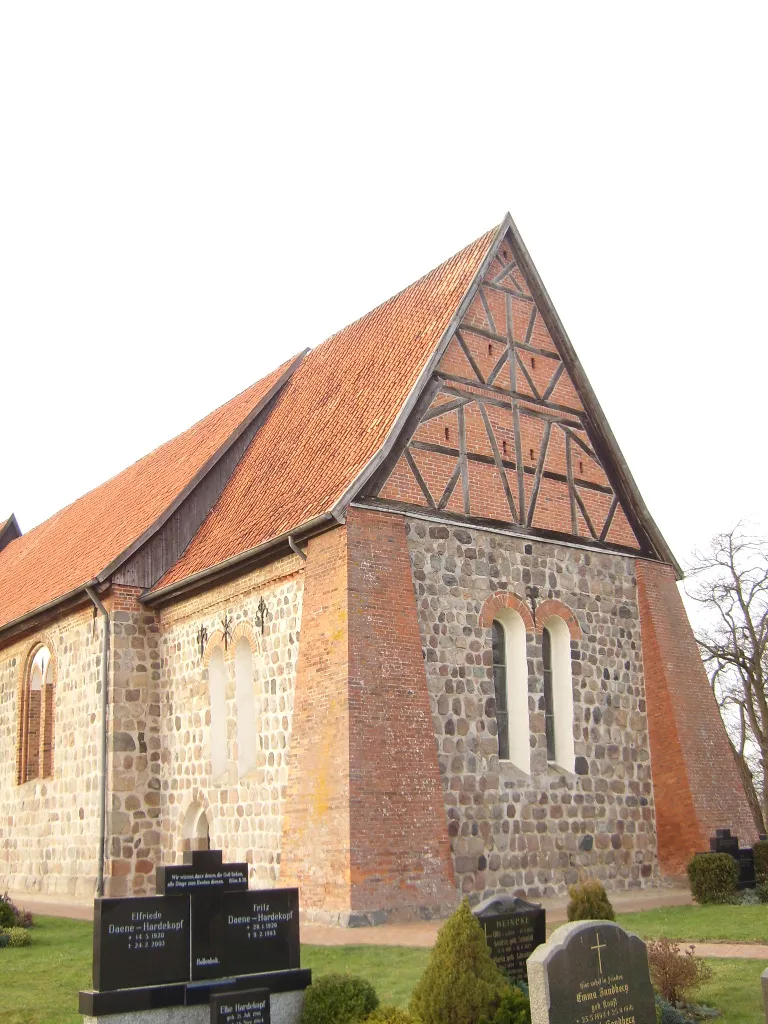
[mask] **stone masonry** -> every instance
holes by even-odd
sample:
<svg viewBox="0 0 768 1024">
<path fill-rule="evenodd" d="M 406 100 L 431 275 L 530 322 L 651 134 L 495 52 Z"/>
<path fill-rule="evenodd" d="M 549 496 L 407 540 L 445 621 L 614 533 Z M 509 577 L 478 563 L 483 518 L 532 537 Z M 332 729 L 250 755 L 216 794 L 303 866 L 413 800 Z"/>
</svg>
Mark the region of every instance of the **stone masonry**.
<svg viewBox="0 0 768 1024">
<path fill-rule="evenodd" d="M 457 883 L 474 901 L 495 892 L 513 890 L 532 897 L 559 894 L 583 874 L 599 878 L 612 890 L 654 885 L 658 877 L 654 811 L 634 558 L 412 519 L 406 525 Z M 541 632 L 527 633 L 532 765 L 531 776 L 498 759 L 489 628 L 479 622 L 483 604 L 494 595 L 513 592 L 523 600 L 527 583 L 540 588 L 540 601 L 558 600 L 575 614 L 583 636 L 571 643 L 576 771 L 573 775 L 547 766 L 542 691 Z"/>
</svg>

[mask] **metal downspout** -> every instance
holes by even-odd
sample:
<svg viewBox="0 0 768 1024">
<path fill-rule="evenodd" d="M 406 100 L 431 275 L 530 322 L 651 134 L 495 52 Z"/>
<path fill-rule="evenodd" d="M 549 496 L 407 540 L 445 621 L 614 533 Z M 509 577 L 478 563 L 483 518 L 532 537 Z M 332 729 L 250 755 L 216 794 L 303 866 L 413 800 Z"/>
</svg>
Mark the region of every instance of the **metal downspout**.
<svg viewBox="0 0 768 1024">
<path fill-rule="evenodd" d="M 87 586 L 85 590 L 101 617 L 104 625 L 101 667 L 101 728 L 99 750 L 99 836 L 96 896 L 101 897 L 104 892 L 104 871 L 106 836 L 106 809 L 107 789 L 106 785 L 107 765 L 107 748 L 108 706 L 107 693 L 109 658 L 109 613 L 91 586 Z"/>
</svg>

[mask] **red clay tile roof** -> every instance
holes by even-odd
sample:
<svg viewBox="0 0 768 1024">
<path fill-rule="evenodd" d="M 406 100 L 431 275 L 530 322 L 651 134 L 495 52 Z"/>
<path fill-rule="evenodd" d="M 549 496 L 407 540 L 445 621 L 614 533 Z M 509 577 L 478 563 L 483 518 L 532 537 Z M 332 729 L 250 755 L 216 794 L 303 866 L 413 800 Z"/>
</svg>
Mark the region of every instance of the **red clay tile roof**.
<svg viewBox="0 0 768 1024">
<path fill-rule="evenodd" d="M 11 543 L 0 552 L 0 627 L 59 599 L 90 582 L 148 530 L 232 436 L 288 371 L 295 360 L 290 360 L 185 431 Z"/>
<path fill-rule="evenodd" d="M 282 392 L 215 505 L 181 558 L 152 589 L 156 592 L 295 529 L 330 510 L 382 447 L 397 417 L 475 277 L 497 233 L 495 228 L 390 300 L 324 342 L 309 353 Z"/>
</svg>

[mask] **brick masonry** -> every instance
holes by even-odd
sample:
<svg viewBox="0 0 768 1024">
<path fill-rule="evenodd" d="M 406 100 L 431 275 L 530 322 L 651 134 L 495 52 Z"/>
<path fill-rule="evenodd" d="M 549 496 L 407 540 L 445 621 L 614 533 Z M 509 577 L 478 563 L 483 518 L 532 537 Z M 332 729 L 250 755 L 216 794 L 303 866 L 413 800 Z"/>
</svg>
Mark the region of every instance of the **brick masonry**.
<svg viewBox="0 0 768 1024">
<path fill-rule="evenodd" d="M 670 566 L 638 561 L 637 569 L 644 648 L 645 670 L 660 856 L 665 873 L 682 874 L 690 857 L 696 852 L 709 849 L 709 838 L 716 828 L 731 828 L 745 846 L 758 838 L 725 730 Z"/>
</svg>

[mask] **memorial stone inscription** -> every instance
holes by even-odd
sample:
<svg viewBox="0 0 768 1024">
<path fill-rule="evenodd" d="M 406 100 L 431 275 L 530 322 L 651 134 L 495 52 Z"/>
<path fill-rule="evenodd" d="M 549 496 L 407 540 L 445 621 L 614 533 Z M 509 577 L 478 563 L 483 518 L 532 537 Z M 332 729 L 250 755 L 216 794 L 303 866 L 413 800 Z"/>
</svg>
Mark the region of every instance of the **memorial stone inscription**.
<svg viewBox="0 0 768 1024">
<path fill-rule="evenodd" d="M 293 888 L 255 891 L 229 892 L 192 899 L 192 936 L 191 977 L 196 980 L 291 969 L 300 967 L 298 890 Z"/>
<path fill-rule="evenodd" d="M 545 911 L 541 906 L 516 897 L 503 895 L 489 898 L 474 908 L 473 912 L 483 927 L 491 955 L 497 965 L 506 975 L 511 982 L 527 981 L 527 960 L 535 948 L 546 941 Z"/>
<path fill-rule="evenodd" d="M 192 893 L 216 891 L 248 890 L 248 867 L 246 863 L 230 863 L 224 864 L 221 851 L 197 851 L 184 854 L 183 865 L 159 866 L 156 873 L 157 890 L 158 894 Z"/>
<path fill-rule="evenodd" d="M 94 906 L 93 984 L 96 990 L 104 991 L 184 981 L 189 977 L 190 914 L 188 895 L 123 899 L 96 899 Z"/>
<path fill-rule="evenodd" d="M 210 1024 L 270 1024 L 270 993 L 268 989 L 253 989 L 214 995 L 210 996 Z"/>
<path fill-rule="evenodd" d="M 528 961 L 532 1024 L 655 1024 L 656 1019 L 653 990 L 650 979 L 645 944 L 636 936 L 629 934 L 612 922 L 586 921 L 564 925 L 555 931 L 546 945 L 539 946 Z"/>
</svg>

